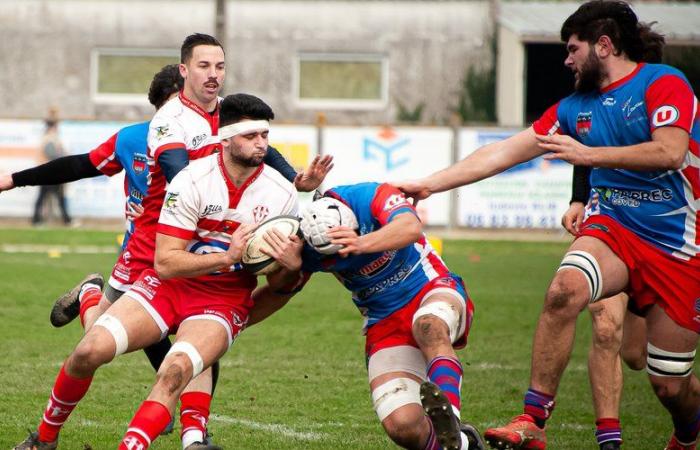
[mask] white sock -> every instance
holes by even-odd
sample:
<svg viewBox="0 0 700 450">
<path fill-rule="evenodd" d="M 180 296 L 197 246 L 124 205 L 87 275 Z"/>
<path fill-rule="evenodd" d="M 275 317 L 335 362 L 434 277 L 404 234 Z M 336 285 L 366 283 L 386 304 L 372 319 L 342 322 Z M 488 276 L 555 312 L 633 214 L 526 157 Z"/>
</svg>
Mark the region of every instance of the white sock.
<svg viewBox="0 0 700 450">
<path fill-rule="evenodd" d="M 467 437 L 464 432 L 460 432 L 461 440 L 461 446 L 460 450 L 469 450 L 469 442 Z"/>
<path fill-rule="evenodd" d="M 183 449 L 195 442 L 204 442 L 204 433 L 200 430 L 196 429 L 192 429 L 185 432 L 182 436 L 182 445 Z"/>
<path fill-rule="evenodd" d="M 80 302 L 82 299 L 82 297 L 87 290 L 92 289 L 96 289 L 101 290 L 100 286 L 96 284 L 92 283 L 85 283 L 81 288 L 78 298 Z"/>
</svg>

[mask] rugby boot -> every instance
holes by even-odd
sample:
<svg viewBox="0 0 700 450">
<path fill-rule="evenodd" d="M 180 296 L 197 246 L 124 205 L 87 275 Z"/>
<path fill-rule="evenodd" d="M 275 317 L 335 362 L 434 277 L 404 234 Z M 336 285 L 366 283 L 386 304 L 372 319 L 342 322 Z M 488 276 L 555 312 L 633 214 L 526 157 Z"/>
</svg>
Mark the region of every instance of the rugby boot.
<svg viewBox="0 0 700 450">
<path fill-rule="evenodd" d="M 420 391 L 420 395 L 421 403 L 427 416 L 433 425 L 436 437 L 441 446 L 445 450 L 460 450 L 462 447 L 462 440 L 461 433 L 463 430 L 466 436 L 467 436 L 470 450 L 475 449 L 483 450 L 485 448 L 481 437 L 475 427 L 467 423 L 462 424 L 454 413 L 451 402 L 438 386 L 431 382 L 427 381 L 421 384 Z"/>
<path fill-rule="evenodd" d="M 50 315 L 51 324 L 55 327 L 61 327 L 69 323 L 79 315 L 80 307 L 79 295 L 83 286 L 87 283 L 91 283 L 99 286 L 101 291 L 104 285 L 104 280 L 101 274 L 97 273 L 93 273 L 88 275 L 69 291 L 63 295 L 55 302 Z"/>
<path fill-rule="evenodd" d="M 209 443 L 199 442 L 194 442 L 186 447 L 184 450 L 223 450 L 222 447 Z"/>
<path fill-rule="evenodd" d="M 463 422 L 460 426 L 460 430 L 463 435 L 467 437 L 468 445 L 468 450 L 486 450 L 486 446 L 480 434 L 476 428 L 472 425 L 468 423 Z"/>
<path fill-rule="evenodd" d="M 664 450 L 696 450 L 696 445 L 697 441 L 690 443 L 683 443 L 679 441 L 674 434 L 666 446 Z"/>
<path fill-rule="evenodd" d="M 538 427 L 530 416 L 523 414 L 512 419 L 510 423 L 502 427 L 487 429 L 484 434 L 485 441 L 493 448 L 501 450 L 509 450 L 513 449 L 526 450 L 546 450 L 546 437 L 545 430 Z"/>
<path fill-rule="evenodd" d="M 30 432 L 28 437 L 25 440 L 14 447 L 13 450 L 53 450 L 57 448 L 57 440 L 52 442 L 43 442 L 39 441 L 39 436 L 38 432 Z"/>
<path fill-rule="evenodd" d="M 620 450 L 621 448 L 621 442 L 619 441 L 607 441 L 609 442 L 602 443 L 600 446 L 600 450 Z"/>
</svg>

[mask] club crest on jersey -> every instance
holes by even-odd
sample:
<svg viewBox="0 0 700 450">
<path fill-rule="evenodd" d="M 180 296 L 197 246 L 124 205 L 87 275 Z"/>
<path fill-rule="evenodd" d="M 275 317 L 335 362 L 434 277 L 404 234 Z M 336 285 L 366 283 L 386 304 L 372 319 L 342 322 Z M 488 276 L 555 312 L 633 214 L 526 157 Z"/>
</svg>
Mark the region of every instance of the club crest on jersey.
<svg viewBox="0 0 700 450">
<path fill-rule="evenodd" d="M 253 218 L 255 223 L 259 223 L 263 221 L 268 215 L 269 213 L 269 209 L 265 206 L 263 205 L 259 205 L 254 208 L 253 209 Z"/>
<path fill-rule="evenodd" d="M 577 134 L 581 137 L 585 137 L 590 133 L 592 121 L 592 111 L 587 112 L 579 112 L 576 119 L 576 130 Z"/>
<path fill-rule="evenodd" d="M 132 163 L 132 168 L 134 172 L 138 174 L 142 173 L 146 170 L 147 164 L 147 160 L 146 155 L 140 154 L 135 154 Z"/>
<path fill-rule="evenodd" d="M 672 124 L 677 121 L 679 117 L 679 113 L 677 109 L 673 106 L 669 105 L 663 105 L 655 110 L 652 116 L 652 122 L 655 127 L 659 127 L 668 125 Z"/>
<path fill-rule="evenodd" d="M 173 192 L 168 192 L 166 197 L 164 203 L 165 208 L 169 209 L 174 207 L 177 203 L 177 198 L 178 200 L 179 193 Z"/>
</svg>

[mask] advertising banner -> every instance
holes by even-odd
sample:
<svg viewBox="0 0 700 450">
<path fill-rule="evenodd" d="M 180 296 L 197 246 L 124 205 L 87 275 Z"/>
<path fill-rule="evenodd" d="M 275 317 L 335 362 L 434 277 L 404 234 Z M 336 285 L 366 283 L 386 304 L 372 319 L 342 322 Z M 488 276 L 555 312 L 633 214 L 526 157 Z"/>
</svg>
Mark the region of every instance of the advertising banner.
<svg viewBox="0 0 700 450">
<path fill-rule="evenodd" d="M 572 165 L 559 161 L 547 161 L 540 157 L 528 162 L 523 163 L 493 177 L 459 189 L 458 194 L 458 216 L 457 225 L 475 228 L 559 228 L 561 217 L 568 208 L 571 193 L 572 177 Z M 482 146 L 511 136 L 515 132 L 505 131 L 462 129 L 459 133 L 459 159 L 463 158 Z"/>
<path fill-rule="evenodd" d="M 422 177 L 451 164 L 453 135 L 452 130 L 448 128 L 408 127 L 364 127 L 360 128 L 328 127 L 322 130 L 323 154 L 332 154 L 335 159 L 335 166 L 324 184 L 324 188 L 367 181 L 387 182 Z M 428 200 L 418 203 L 418 211 L 424 224 L 446 226 L 449 222 L 449 193 L 444 193 L 431 196 Z"/>
</svg>

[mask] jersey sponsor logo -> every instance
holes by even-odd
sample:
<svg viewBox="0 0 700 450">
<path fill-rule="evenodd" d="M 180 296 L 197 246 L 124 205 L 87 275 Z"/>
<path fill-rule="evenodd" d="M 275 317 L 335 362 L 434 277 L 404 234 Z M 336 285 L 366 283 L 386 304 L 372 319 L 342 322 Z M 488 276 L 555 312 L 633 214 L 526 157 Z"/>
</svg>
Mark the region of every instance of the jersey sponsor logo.
<svg viewBox="0 0 700 450">
<path fill-rule="evenodd" d="M 391 262 L 394 258 L 396 254 L 396 250 L 384 252 L 377 258 L 372 261 L 359 269 L 358 272 L 361 275 L 365 277 L 371 277 L 379 273 L 387 267 Z"/>
<path fill-rule="evenodd" d="M 217 213 L 221 212 L 222 210 L 222 206 L 220 205 L 208 204 L 205 208 L 201 215 L 203 217 Z"/>
<path fill-rule="evenodd" d="M 164 207 L 168 209 L 170 209 L 176 206 L 179 195 L 179 193 L 175 192 L 168 192 L 164 202 Z"/>
<path fill-rule="evenodd" d="M 622 109 L 625 116 L 625 119 L 630 120 L 633 113 L 639 109 L 640 107 L 644 105 L 644 101 L 638 101 L 632 105 L 633 100 L 631 96 L 622 104 Z"/>
<path fill-rule="evenodd" d="M 408 202 L 403 194 L 394 194 L 389 196 L 385 202 L 383 209 L 385 211 L 390 211 L 397 208 L 401 206 L 407 206 Z"/>
<path fill-rule="evenodd" d="M 254 207 L 252 211 L 253 218 L 255 223 L 259 223 L 263 221 L 268 215 L 269 214 L 269 210 L 266 206 L 262 205 L 257 205 L 259 206 Z"/>
<path fill-rule="evenodd" d="M 605 189 L 603 193 L 604 200 L 616 206 L 639 207 L 642 201 L 649 202 L 658 202 L 671 201 L 673 198 L 673 191 L 670 189 L 654 189 L 649 191 L 641 190 L 631 190 L 609 189 Z"/>
<path fill-rule="evenodd" d="M 167 125 L 158 126 L 155 128 L 156 134 L 156 139 L 158 139 L 159 140 L 172 135 L 171 134 L 169 129 L 169 125 L 165 124 Z"/>
<path fill-rule="evenodd" d="M 652 116 L 652 122 L 655 127 L 659 127 L 669 125 L 674 123 L 678 120 L 679 116 L 678 109 L 671 105 L 663 105 L 655 110 Z"/>
<path fill-rule="evenodd" d="M 577 134 L 581 137 L 585 137 L 590 133 L 592 122 L 592 110 L 587 112 L 579 112 L 576 119 L 576 130 Z"/>
<path fill-rule="evenodd" d="M 132 168 L 136 174 L 139 174 L 145 171 L 147 167 L 147 159 L 146 155 L 140 154 L 135 154 L 132 163 Z"/>
<path fill-rule="evenodd" d="M 192 140 L 192 148 L 197 148 L 200 144 L 206 140 L 207 136 L 207 134 L 200 134 L 202 135 L 195 136 Z"/>
</svg>

